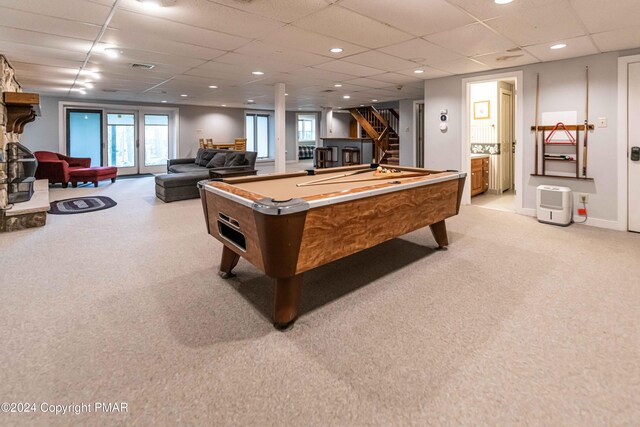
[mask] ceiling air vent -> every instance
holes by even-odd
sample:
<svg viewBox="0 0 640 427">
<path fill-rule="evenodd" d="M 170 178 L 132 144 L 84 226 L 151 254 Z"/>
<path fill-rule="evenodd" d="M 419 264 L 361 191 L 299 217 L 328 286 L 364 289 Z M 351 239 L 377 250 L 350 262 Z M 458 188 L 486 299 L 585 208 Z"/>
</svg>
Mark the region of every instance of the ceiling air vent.
<svg viewBox="0 0 640 427">
<path fill-rule="evenodd" d="M 508 61 L 524 56 L 525 55 L 522 54 L 518 55 L 507 55 L 495 58 L 497 59 L 495 60 L 501 62 Z"/>
<path fill-rule="evenodd" d="M 119 92 L 115 89 L 102 89 L 103 92 L 110 93 L 114 93 Z"/>
<path fill-rule="evenodd" d="M 149 70 L 150 70 L 154 68 L 156 66 L 153 64 L 147 64 L 139 63 L 135 63 L 130 66 L 134 69 Z"/>
<path fill-rule="evenodd" d="M 327 93 L 331 93 L 336 92 L 336 90 L 330 89 L 325 89 L 327 90 L 323 90 L 322 92 Z"/>
</svg>

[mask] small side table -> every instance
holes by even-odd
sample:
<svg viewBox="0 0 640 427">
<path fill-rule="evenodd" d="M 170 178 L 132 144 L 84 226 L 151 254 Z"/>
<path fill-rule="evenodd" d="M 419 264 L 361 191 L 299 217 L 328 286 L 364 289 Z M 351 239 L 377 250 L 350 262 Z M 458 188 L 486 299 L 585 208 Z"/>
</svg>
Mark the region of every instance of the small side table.
<svg viewBox="0 0 640 427">
<path fill-rule="evenodd" d="M 209 179 L 222 179 L 234 177 L 257 175 L 257 169 L 246 169 L 236 170 L 222 169 L 218 170 L 214 169 L 209 169 Z"/>
</svg>

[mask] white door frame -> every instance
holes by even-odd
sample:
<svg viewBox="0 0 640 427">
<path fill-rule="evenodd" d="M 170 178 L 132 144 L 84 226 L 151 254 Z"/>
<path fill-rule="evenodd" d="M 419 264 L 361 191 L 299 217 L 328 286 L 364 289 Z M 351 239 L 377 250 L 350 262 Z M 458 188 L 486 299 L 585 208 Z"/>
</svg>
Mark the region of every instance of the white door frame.
<svg viewBox="0 0 640 427">
<path fill-rule="evenodd" d="M 145 154 L 146 139 L 145 126 L 145 115 L 164 115 L 168 116 L 169 140 L 168 138 L 169 150 L 169 158 L 174 158 L 171 147 L 175 147 L 176 143 L 176 135 L 171 133 L 172 126 L 174 126 L 177 122 L 174 118 L 175 114 L 173 114 L 168 111 L 165 112 L 151 109 L 140 109 L 138 112 L 138 140 L 144 140 L 144 144 L 138 144 L 138 165 L 139 173 L 142 174 L 152 173 L 154 174 L 165 173 L 167 169 L 166 163 L 161 165 L 147 166 L 145 164 L 146 159 Z"/>
<path fill-rule="evenodd" d="M 413 122 L 412 120 L 413 127 L 412 136 L 413 162 L 410 166 L 416 167 L 418 163 L 417 148 L 418 141 L 417 140 L 417 108 L 420 103 L 423 107 L 423 134 L 422 161 L 423 167 L 426 163 L 425 154 L 426 153 L 425 146 L 425 100 L 423 99 L 421 100 L 414 100 L 412 104 L 413 108 L 412 107 Z"/>
<path fill-rule="evenodd" d="M 318 126 L 320 118 L 318 116 L 317 112 L 313 111 L 309 112 L 300 111 L 296 111 L 295 114 L 294 132 L 295 134 L 294 161 L 297 162 L 299 161 L 299 155 L 298 157 L 299 149 L 298 122 L 298 115 L 314 115 L 315 117 L 314 129 L 315 137 L 315 147 L 318 147 L 319 133 L 319 126 Z"/>
<path fill-rule="evenodd" d="M 523 71 L 515 71 L 511 72 L 479 76 L 462 79 L 462 106 L 461 110 L 463 113 L 462 121 L 461 156 L 461 165 L 460 172 L 467 172 L 467 177 L 461 203 L 467 205 L 471 203 L 470 163 L 471 161 L 469 143 L 470 107 L 469 109 L 470 84 L 491 81 L 507 79 L 516 79 L 515 87 L 513 92 L 516 97 L 516 114 L 514 122 L 515 127 L 514 132 L 516 143 L 515 163 L 514 167 L 515 179 L 515 211 L 520 214 L 531 215 L 530 209 L 524 209 L 523 204 L 523 189 L 525 188 L 524 165 L 524 85 L 524 75 Z"/>
<path fill-rule="evenodd" d="M 124 110 L 142 112 L 140 111 L 153 112 L 166 112 L 170 114 L 170 122 L 172 118 L 174 125 L 173 132 L 170 138 L 170 142 L 173 141 L 169 148 L 169 157 L 172 159 L 177 157 L 179 153 L 179 145 L 180 141 L 179 134 L 179 108 L 171 107 L 162 107 L 135 105 L 100 103 L 82 102 L 58 101 L 59 125 L 59 153 L 67 154 L 66 141 L 66 108 L 90 108 L 103 111 L 104 120 L 106 120 L 105 110 L 111 109 L 116 110 Z"/>
<path fill-rule="evenodd" d="M 102 150 L 105 161 L 105 166 L 109 166 L 109 151 L 108 128 L 108 114 L 134 115 L 134 123 L 133 127 L 134 131 L 134 166 L 124 167 L 118 167 L 117 174 L 119 176 L 134 175 L 139 174 L 140 160 L 140 144 L 139 121 L 139 115 L 137 110 L 133 109 L 117 109 L 105 108 L 103 111 L 103 135 L 102 140 L 104 141 Z"/>
<path fill-rule="evenodd" d="M 630 63 L 640 62 L 640 54 L 618 58 L 618 120 L 617 145 L 616 149 L 618 176 L 618 208 L 618 229 L 623 230 L 628 230 L 628 125 L 628 67 Z"/>
</svg>

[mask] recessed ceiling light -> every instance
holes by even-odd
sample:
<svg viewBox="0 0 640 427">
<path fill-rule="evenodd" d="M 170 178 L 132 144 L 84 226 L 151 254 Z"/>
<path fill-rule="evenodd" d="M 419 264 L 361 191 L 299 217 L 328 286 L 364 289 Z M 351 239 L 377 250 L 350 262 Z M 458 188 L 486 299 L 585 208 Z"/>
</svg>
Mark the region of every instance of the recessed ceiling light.
<svg viewBox="0 0 640 427">
<path fill-rule="evenodd" d="M 414 73 L 419 74 L 425 73 L 424 72 L 424 70 L 418 69 L 419 70 L 414 70 Z"/>
<path fill-rule="evenodd" d="M 167 103 L 167 101 L 166 100 L 162 100 L 161 103 Z"/>
<path fill-rule="evenodd" d="M 209 85 L 208 87 L 211 89 L 216 89 L 219 87 L 215 85 Z"/>
<path fill-rule="evenodd" d="M 360 104 L 360 107 L 363 107 L 364 105 L 365 104 Z"/>
<path fill-rule="evenodd" d="M 225 104 L 220 105 L 223 107 L 224 107 L 228 106 Z"/>
<path fill-rule="evenodd" d="M 334 84 L 334 87 L 342 87 L 342 84 Z"/>
<path fill-rule="evenodd" d="M 117 48 L 105 48 L 104 51 L 105 54 L 111 58 L 115 58 L 119 57 L 122 52 Z"/>
<path fill-rule="evenodd" d="M 342 48 L 336 47 L 337 48 L 332 48 L 331 47 L 330 52 L 335 53 L 339 53 L 343 52 L 343 49 Z"/>
<path fill-rule="evenodd" d="M 496 4 L 497 4 L 501 5 L 510 3 L 514 1 L 515 0 L 494 0 Z"/>
<path fill-rule="evenodd" d="M 186 94 L 182 94 L 179 96 L 184 97 L 188 97 L 188 95 Z"/>
<path fill-rule="evenodd" d="M 563 48 L 567 47 L 567 45 L 563 43 L 558 43 L 560 44 L 556 44 L 550 47 L 550 49 L 555 50 L 559 49 L 563 49 Z"/>
<path fill-rule="evenodd" d="M 343 98 L 346 99 L 350 99 L 350 95 L 344 95 Z"/>
<path fill-rule="evenodd" d="M 264 75 L 264 72 L 260 71 L 253 71 L 252 74 L 255 75 Z"/>
<path fill-rule="evenodd" d="M 252 99 L 248 99 L 247 102 L 251 103 L 256 102 Z"/>
<path fill-rule="evenodd" d="M 374 102 L 378 102 L 378 100 L 377 99 L 373 99 L 370 101 Z"/>
<path fill-rule="evenodd" d="M 288 96 L 290 94 L 286 93 L 285 92 L 285 96 Z"/>
<path fill-rule="evenodd" d="M 138 2 L 139 2 L 150 8 L 160 8 L 162 5 L 159 0 L 138 0 Z"/>
</svg>

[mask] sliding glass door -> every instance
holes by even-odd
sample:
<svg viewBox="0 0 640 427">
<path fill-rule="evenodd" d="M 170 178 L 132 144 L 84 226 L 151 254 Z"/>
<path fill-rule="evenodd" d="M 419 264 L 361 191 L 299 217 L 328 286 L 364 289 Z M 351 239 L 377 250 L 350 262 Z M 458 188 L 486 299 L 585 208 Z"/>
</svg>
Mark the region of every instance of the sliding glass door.
<svg viewBox="0 0 640 427">
<path fill-rule="evenodd" d="M 91 157 L 93 166 L 114 166 L 118 168 L 118 175 L 128 175 L 166 172 L 168 158 L 175 157 L 176 147 L 176 119 L 173 111 L 164 109 L 127 110 L 99 109 L 92 110 L 66 108 L 66 117 L 67 153 L 74 157 Z"/>
<path fill-rule="evenodd" d="M 67 140 L 67 154 L 72 157 L 86 157 L 91 158 L 91 166 L 98 166 L 102 165 L 103 150 L 102 117 L 102 111 L 98 110 L 67 110 L 67 115 L 66 120 L 67 126 L 66 130 Z"/>
<path fill-rule="evenodd" d="M 141 129 L 141 138 L 144 142 L 140 147 L 140 173 L 160 173 L 166 171 L 170 148 L 170 116 L 167 114 L 153 113 L 142 113 L 143 118 L 140 125 Z"/>
<path fill-rule="evenodd" d="M 135 112 L 107 112 L 107 166 L 114 166 L 118 168 L 118 175 L 129 175 L 139 173 L 138 167 L 137 154 L 137 133 L 136 129 L 137 115 Z"/>
</svg>

